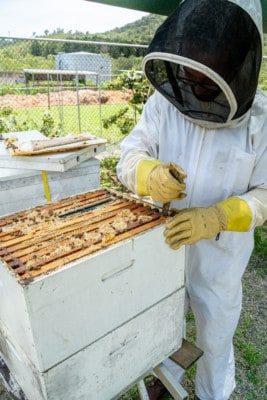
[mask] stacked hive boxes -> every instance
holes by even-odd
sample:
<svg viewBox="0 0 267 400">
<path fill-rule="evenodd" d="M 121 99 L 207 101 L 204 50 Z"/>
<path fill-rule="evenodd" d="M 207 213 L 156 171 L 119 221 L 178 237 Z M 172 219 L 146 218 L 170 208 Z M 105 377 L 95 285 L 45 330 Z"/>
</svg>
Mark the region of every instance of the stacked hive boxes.
<svg viewBox="0 0 267 400">
<path fill-rule="evenodd" d="M 0 302 L 1 306 L 0 321 L 0 352 L 7 365 L 29 400 L 109 400 L 116 397 L 180 347 L 182 338 L 184 291 L 184 250 L 174 252 L 164 243 L 162 219 L 158 225 L 148 224 L 142 232 L 138 231 L 98 250 L 84 257 L 71 262 L 65 256 L 63 265 L 56 269 L 36 274 L 32 279 L 22 280 L 16 272 L 19 255 L 23 258 L 25 253 L 22 246 L 13 265 L 14 270 L 6 263 L 11 250 L 16 252 L 18 244 L 23 238 L 19 235 L 15 242 L 5 230 L 6 219 L 1 219 L 2 232 L 0 238 Z M 104 212 L 102 207 L 98 212 L 99 216 Z M 25 245 L 29 246 L 26 232 Z M 37 253 L 42 251 L 36 244 Z"/>
</svg>

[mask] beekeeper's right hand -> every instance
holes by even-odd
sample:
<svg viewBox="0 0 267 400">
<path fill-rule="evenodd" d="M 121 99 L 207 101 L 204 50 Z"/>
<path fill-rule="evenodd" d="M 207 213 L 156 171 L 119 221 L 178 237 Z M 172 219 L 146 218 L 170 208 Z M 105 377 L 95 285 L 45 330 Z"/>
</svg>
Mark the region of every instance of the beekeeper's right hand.
<svg viewBox="0 0 267 400">
<path fill-rule="evenodd" d="M 184 192 L 186 185 L 183 181 L 187 176 L 183 169 L 176 164 L 172 163 L 162 163 L 158 160 L 149 159 L 151 160 L 140 160 L 137 167 L 137 193 L 141 196 L 151 196 L 153 200 L 165 203 L 175 200 L 179 200 L 187 196 Z"/>
</svg>

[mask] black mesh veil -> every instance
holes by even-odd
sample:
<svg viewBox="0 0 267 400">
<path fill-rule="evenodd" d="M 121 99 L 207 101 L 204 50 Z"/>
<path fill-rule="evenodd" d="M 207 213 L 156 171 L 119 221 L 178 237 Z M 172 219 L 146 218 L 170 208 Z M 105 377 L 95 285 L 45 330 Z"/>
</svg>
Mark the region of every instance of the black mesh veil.
<svg viewBox="0 0 267 400">
<path fill-rule="evenodd" d="M 242 117 L 251 107 L 256 91 L 262 56 L 262 44 L 259 30 L 249 14 L 240 7 L 229 0 L 184 0 L 172 15 L 167 18 L 157 31 L 147 51 L 144 61 L 144 70 L 147 77 L 156 89 L 177 107 L 179 111 L 190 118 L 218 123 L 223 123 Z"/>
</svg>

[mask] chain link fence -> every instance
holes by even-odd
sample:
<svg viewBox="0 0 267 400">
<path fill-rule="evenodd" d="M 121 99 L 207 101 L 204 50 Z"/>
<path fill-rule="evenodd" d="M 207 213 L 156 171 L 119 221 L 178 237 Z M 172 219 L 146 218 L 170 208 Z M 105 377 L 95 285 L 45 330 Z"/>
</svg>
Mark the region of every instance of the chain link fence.
<svg viewBox="0 0 267 400">
<path fill-rule="evenodd" d="M 106 137 L 111 144 L 117 141 L 122 137 L 122 131 L 118 125 L 110 122 L 114 115 L 126 113 L 128 117 L 136 121 L 139 115 L 131 101 L 133 93 L 130 87 L 125 86 L 120 78 L 125 75 L 125 71 L 141 69 L 141 62 L 146 46 L 115 43 L 109 43 L 78 40 L 69 40 L 37 38 L 28 39 L 4 37 L 0 37 L 0 132 L 36 129 L 50 136 L 63 135 L 69 133 L 89 132 L 98 136 Z"/>
<path fill-rule="evenodd" d="M 139 80 L 142 74 L 125 72 L 130 70 L 141 71 L 141 62 L 147 46 L 130 44 L 97 42 L 81 40 L 69 40 L 42 38 L 36 38 L 26 39 L 22 38 L 0 37 L 0 133 L 35 129 L 49 136 L 56 136 L 72 133 L 89 132 L 93 134 L 107 138 L 112 144 L 120 140 L 138 120 L 145 97 L 140 91 L 148 84 Z M 267 90 L 267 61 L 265 56 L 259 83 L 261 88 Z M 137 97 L 141 98 L 139 106 L 133 100 L 135 90 L 139 90 Z M 133 80 L 139 84 L 139 88 L 135 89 Z"/>
</svg>

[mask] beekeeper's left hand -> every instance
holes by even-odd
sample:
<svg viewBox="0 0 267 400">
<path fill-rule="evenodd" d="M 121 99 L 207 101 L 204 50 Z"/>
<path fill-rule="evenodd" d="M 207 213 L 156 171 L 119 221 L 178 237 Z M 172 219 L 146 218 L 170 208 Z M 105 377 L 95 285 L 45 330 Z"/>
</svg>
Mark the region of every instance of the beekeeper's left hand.
<svg viewBox="0 0 267 400">
<path fill-rule="evenodd" d="M 197 208 L 181 209 L 174 217 L 167 219 L 166 227 L 164 234 L 167 244 L 169 244 L 172 249 L 177 250 L 183 245 L 191 245 L 203 239 L 210 239 L 217 236 L 218 233 L 224 230 L 240 232 L 247 232 L 250 228 L 252 217 L 251 210 L 247 202 L 240 198 L 236 197 L 231 197 L 221 202 L 220 202 L 213 206 L 206 208 Z"/>
<path fill-rule="evenodd" d="M 168 220 L 166 224 L 166 228 L 164 234 L 166 239 L 166 243 L 169 244 L 172 249 L 176 250 L 183 245 L 190 245 L 195 243 L 202 239 L 209 239 L 216 236 L 219 232 L 225 228 L 226 224 L 226 220 L 222 212 L 216 207 L 202 208 L 198 208 L 184 209 L 178 212 L 176 216 Z"/>
</svg>

